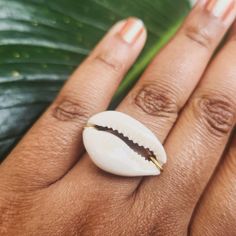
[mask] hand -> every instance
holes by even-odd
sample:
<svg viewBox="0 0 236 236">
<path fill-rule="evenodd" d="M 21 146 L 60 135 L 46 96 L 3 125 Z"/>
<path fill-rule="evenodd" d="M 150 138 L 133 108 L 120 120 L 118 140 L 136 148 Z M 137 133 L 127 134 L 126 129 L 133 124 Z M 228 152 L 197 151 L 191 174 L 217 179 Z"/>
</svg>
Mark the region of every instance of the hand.
<svg viewBox="0 0 236 236">
<path fill-rule="evenodd" d="M 236 81 L 235 58 L 236 52 L 235 31 L 233 31 L 224 46 L 213 60 L 209 63 L 217 46 L 234 20 L 236 8 L 232 3 L 219 10 L 217 3 L 204 5 L 204 1 L 199 1 L 177 34 L 171 41 L 154 59 L 136 85 L 122 102 L 117 109 L 139 120 L 152 130 L 164 144 L 168 157 L 168 162 L 160 176 L 140 178 L 127 178 L 110 175 L 97 168 L 84 152 L 81 134 L 87 119 L 94 114 L 106 109 L 123 76 L 134 62 L 145 42 L 146 32 L 139 20 L 131 18 L 118 23 L 112 28 L 91 54 L 70 78 L 54 102 L 2 164 L 0 168 L 0 235 L 67 235 L 188 235 L 234 235 L 236 231 L 236 201 L 235 172 L 236 164 L 235 160 L 236 150 L 234 140 L 221 161 L 222 154 L 226 146 L 235 123 L 236 103 Z"/>
</svg>

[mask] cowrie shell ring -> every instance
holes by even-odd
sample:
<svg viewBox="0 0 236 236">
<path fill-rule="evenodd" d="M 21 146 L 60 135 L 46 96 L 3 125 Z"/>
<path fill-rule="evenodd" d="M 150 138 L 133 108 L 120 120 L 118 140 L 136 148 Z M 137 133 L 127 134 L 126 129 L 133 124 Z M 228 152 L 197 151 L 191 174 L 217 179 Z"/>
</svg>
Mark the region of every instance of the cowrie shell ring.
<svg viewBox="0 0 236 236">
<path fill-rule="evenodd" d="M 138 121 L 131 117 L 123 113 L 115 111 L 105 111 L 92 116 L 88 121 L 83 132 L 83 139 L 85 147 L 92 161 L 100 168 L 105 171 L 116 175 L 125 176 L 143 176 L 158 175 L 160 174 L 167 159 L 166 153 L 163 146 L 157 138 L 148 128 Z"/>
</svg>

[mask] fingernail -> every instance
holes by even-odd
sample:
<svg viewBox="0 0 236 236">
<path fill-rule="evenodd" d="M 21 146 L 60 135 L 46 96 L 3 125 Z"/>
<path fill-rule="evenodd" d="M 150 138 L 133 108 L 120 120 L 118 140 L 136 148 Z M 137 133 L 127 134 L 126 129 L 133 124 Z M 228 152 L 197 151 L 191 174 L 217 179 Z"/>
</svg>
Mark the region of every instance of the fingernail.
<svg viewBox="0 0 236 236">
<path fill-rule="evenodd" d="M 134 43 L 137 40 L 144 28 L 144 24 L 143 23 L 140 19 L 130 18 L 128 18 L 125 24 L 120 31 L 119 34 L 124 41 L 130 44 Z"/>
<path fill-rule="evenodd" d="M 209 0 L 197 0 L 194 5 L 196 5 L 205 6 L 206 4 Z"/>
<path fill-rule="evenodd" d="M 210 12 L 216 17 L 224 19 L 227 18 L 228 14 L 230 13 L 234 6 L 235 0 L 210 0 L 205 8 Z"/>
</svg>

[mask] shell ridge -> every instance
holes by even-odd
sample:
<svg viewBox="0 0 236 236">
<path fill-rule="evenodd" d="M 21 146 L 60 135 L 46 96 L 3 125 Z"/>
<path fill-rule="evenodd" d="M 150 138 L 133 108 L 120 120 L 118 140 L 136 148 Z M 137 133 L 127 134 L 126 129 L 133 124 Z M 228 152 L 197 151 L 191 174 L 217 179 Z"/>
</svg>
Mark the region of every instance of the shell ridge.
<svg viewBox="0 0 236 236">
<path fill-rule="evenodd" d="M 140 144 L 136 141 L 132 139 L 131 138 L 131 137 L 126 134 L 123 134 L 125 133 L 121 131 L 116 128 L 111 127 L 110 125 L 105 125 L 107 126 L 103 126 L 104 128 L 111 129 L 111 130 L 120 134 L 125 138 L 126 138 L 130 141 L 135 145 L 137 145 L 142 148 L 146 149 L 150 152 L 154 154 L 156 156 L 157 156 L 156 152 L 152 150 L 148 147 L 145 144 L 145 146 Z M 145 159 L 146 161 L 150 161 L 148 160 L 143 156 L 138 153 L 139 152 L 133 151 L 141 157 Z"/>
</svg>

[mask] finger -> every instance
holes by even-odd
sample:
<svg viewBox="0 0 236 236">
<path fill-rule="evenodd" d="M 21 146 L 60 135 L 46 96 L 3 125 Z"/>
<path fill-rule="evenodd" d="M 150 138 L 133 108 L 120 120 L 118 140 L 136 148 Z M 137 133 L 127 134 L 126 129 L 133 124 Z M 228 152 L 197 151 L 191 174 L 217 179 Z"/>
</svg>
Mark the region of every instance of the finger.
<svg viewBox="0 0 236 236">
<path fill-rule="evenodd" d="M 236 224 L 235 226 L 236 218 L 236 184 L 235 186 L 236 180 L 236 132 L 233 139 L 230 145 L 230 147 L 226 152 L 223 160 L 219 163 L 219 167 L 210 184 L 205 191 L 205 193 L 200 202 L 195 212 L 190 230 L 191 235 L 219 235 L 235 235 L 236 229 Z"/>
<path fill-rule="evenodd" d="M 133 63 L 140 52 L 145 42 L 146 34 L 142 22 L 134 17 L 115 25 L 85 61 L 73 74 L 60 93 L 55 101 L 7 159 L 3 164 L 6 170 L 10 169 L 14 174 L 14 176 L 19 175 L 32 181 L 32 178 L 41 185 L 49 184 L 55 181 L 68 171 L 78 158 L 82 150 L 81 132 L 88 117 L 95 113 L 106 109 L 116 89 L 124 75 Z"/>
<path fill-rule="evenodd" d="M 178 121 L 166 141 L 165 146 L 169 157 L 167 165 L 163 174 L 160 178 L 148 178 L 143 181 L 140 191 L 140 200 L 146 197 L 146 201 L 151 201 L 149 194 L 152 188 L 152 193 L 151 197 L 160 204 L 168 211 L 176 212 L 177 217 L 182 220 L 182 225 L 177 226 L 183 228 L 187 226 L 194 208 L 209 180 L 212 175 L 228 141 L 231 131 L 235 124 L 236 112 L 236 80 L 235 59 L 236 47 L 235 40 L 231 39 L 224 47 L 214 60 L 208 69 L 203 79 L 185 107 Z M 155 210 L 157 207 L 154 201 L 152 206 Z"/>
<path fill-rule="evenodd" d="M 215 49 L 221 40 L 226 31 L 231 25 L 235 12 L 231 0 L 227 1 L 223 0 L 224 6 L 220 12 L 218 8 L 222 1 L 199 1 L 198 3 L 187 19 L 183 26 L 171 42 L 153 61 L 142 77 L 138 84 L 131 92 L 118 109 L 129 114 L 149 126 L 157 135 L 160 140 L 163 142 L 177 118 L 179 113 L 199 81 Z"/>
<path fill-rule="evenodd" d="M 186 21 L 182 28 L 165 49 L 158 55 L 142 77 L 141 80 L 131 93 L 120 106 L 119 110 L 127 113 L 141 121 L 154 131 L 159 138 L 163 141 L 170 130 L 177 117 L 178 111 L 184 104 L 187 98 L 198 82 L 214 50 L 233 20 L 234 9 L 230 12 L 226 6 L 225 12 L 229 14 L 223 18 L 218 13 L 219 17 L 214 16 L 212 11 L 203 2 L 199 2 Z M 78 184 L 86 181 L 86 186 L 91 186 L 95 189 L 99 186 L 100 191 L 105 192 L 108 188 L 114 195 L 114 187 L 120 195 L 129 195 L 133 193 L 139 184 L 140 179 L 135 178 L 131 179 L 126 179 L 108 175 L 101 171 L 93 165 L 86 154 L 80 161 L 68 174 L 61 183 L 66 185 L 70 183 Z M 71 193 L 72 197 L 77 196 L 76 193 Z"/>
</svg>

